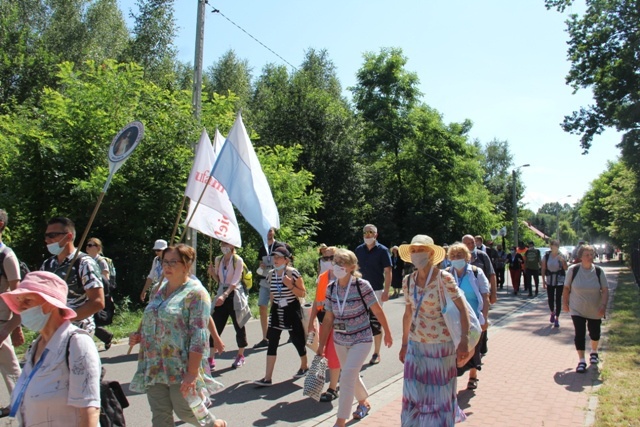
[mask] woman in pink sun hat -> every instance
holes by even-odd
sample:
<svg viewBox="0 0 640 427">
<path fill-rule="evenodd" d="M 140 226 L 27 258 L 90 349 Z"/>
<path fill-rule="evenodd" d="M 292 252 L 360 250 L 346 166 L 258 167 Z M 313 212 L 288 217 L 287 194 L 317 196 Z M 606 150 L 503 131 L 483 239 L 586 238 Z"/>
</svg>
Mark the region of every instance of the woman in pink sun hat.
<svg viewBox="0 0 640 427">
<path fill-rule="evenodd" d="M 77 425 L 98 426 L 100 410 L 100 381 L 101 365 L 97 349 L 91 337 L 84 331 L 72 325 L 70 321 L 76 317 L 76 312 L 66 306 L 68 289 L 66 283 L 53 273 L 40 271 L 27 274 L 17 289 L 0 295 L 11 311 L 20 317 L 24 326 L 40 334 L 32 344 L 26 356 L 26 363 L 11 397 L 10 416 L 18 417 L 20 425 Z"/>
</svg>

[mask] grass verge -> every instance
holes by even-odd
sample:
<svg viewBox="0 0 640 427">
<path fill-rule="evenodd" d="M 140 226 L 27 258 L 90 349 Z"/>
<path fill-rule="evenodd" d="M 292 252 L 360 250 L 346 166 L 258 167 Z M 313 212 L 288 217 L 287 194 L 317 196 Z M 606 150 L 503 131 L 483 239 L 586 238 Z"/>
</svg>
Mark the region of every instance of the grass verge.
<svg viewBox="0 0 640 427">
<path fill-rule="evenodd" d="M 640 377 L 638 373 L 640 369 L 640 292 L 629 270 L 619 275 L 611 317 L 608 323 L 608 332 L 607 351 L 602 373 L 603 385 L 597 390 L 598 406 L 596 413 L 596 427 L 623 426 L 640 426 Z"/>
</svg>

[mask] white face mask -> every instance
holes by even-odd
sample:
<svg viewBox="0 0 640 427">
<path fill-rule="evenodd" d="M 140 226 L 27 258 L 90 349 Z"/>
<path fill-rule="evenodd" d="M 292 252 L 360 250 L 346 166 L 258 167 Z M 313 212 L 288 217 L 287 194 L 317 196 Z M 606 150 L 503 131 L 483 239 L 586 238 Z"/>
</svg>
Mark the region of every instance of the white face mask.
<svg viewBox="0 0 640 427">
<path fill-rule="evenodd" d="M 59 255 L 62 252 L 63 248 L 64 247 L 60 247 L 58 242 L 56 242 L 47 245 L 47 248 L 50 253 L 55 256 Z"/>
<path fill-rule="evenodd" d="M 348 273 L 345 267 L 344 267 L 337 265 L 333 265 L 333 272 L 334 276 L 338 279 L 341 279 L 345 277 Z"/>
<path fill-rule="evenodd" d="M 230 253 L 231 252 L 231 248 L 225 246 L 220 248 L 222 249 L 221 250 L 224 255 L 226 255 Z"/>
<path fill-rule="evenodd" d="M 430 253 L 424 252 L 420 252 L 416 253 L 412 253 L 410 254 L 412 263 L 416 268 L 420 270 L 425 268 L 428 264 L 430 259 L 429 254 Z"/>
<path fill-rule="evenodd" d="M 321 260 L 320 263 L 320 271 L 319 273 L 321 274 L 328 270 L 332 268 L 332 263 L 331 261 L 327 261 Z"/>
<path fill-rule="evenodd" d="M 376 240 L 375 238 L 364 238 L 364 241 L 366 245 L 370 246 L 374 244 Z"/>
</svg>

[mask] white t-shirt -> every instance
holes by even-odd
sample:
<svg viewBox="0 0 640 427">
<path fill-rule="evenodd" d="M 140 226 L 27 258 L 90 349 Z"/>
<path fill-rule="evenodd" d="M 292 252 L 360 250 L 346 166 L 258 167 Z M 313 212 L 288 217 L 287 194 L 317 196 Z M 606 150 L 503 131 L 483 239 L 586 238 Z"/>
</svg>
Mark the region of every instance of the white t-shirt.
<svg viewBox="0 0 640 427">
<path fill-rule="evenodd" d="M 97 349 L 91 336 L 66 321 L 56 331 L 47 345 L 48 352 L 43 362 L 27 386 L 19 411 L 20 425 L 25 427 L 40 426 L 74 426 L 79 424 L 79 408 L 100 407 L 100 384 L 101 364 Z M 39 337 L 33 344 L 26 358 L 26 363 L 12 395 L 12 406 L 24 383 L 33 371 L 33 358 Z M 68 366 L 66 355 L 67 342 L 74 330 L 75 332 L 69 347 Z"/>
</svg>

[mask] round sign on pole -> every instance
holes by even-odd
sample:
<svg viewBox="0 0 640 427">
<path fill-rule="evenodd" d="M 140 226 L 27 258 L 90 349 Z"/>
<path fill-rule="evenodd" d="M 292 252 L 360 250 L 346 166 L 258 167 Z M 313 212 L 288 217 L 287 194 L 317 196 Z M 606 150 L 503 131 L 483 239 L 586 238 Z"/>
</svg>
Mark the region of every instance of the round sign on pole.
<svg viewBox="0 0 640 427">
<path fill-rule="evenodd" d="M 120 163 L 127 159 L 131 154 L 140 142 L 144 133 L 144 127 L 142 123 L 137 120 L 126 125 L 114 138 L 109 148 L 108 154 L 110 162 L 115 163 Z"/>
</svg>

